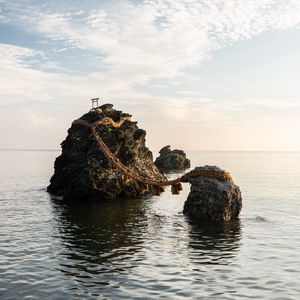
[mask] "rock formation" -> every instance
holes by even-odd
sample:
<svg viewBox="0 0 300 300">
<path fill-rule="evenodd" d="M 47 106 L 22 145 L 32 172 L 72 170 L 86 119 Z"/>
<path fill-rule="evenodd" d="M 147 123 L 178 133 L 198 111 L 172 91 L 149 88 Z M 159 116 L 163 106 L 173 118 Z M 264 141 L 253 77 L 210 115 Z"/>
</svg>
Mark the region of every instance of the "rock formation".
<svg viewBox="0 0 300 300">
<path fill-rule="evenodd" d="M 156 166 L 162 171 L 168 173 L 166 172 L 178 171 L 182 171 L 190 167 L 190 160 L 186 158 L 186 155 L 184 151 L 175 149 L 176 150 L 171 150 L 170 146 L 169 145 L 164 147 L 159 151 L 160 156 L 156 158 L 155 163 Z"/>
<path fill-rule="evenodd" d="M 193 177 L 195 178 L 190 178 L 191 188 L 188 198 L 184 205 L 183 213 L 194 219 L 202 221 L 227 221 L 237 218 L 242 208 L 242 201 L 240 189 L 232 180 L 222 181 L 218 179 L 209 177 Z M 198 167 L 193 171 L 221 171 L 221 169 L 215 166 L 207 166 L 203 167 Z"/>
<path fill-rule="evenodd" d="M 55 171 L 50 181 L 50 184 L 47 189 L 50 193 L 73 199 L 91 198 L 104 199 L 109 199 L 119 197 L 133 197 L 143 195 L 150 191 L 145 187 L 141 187 L 136 181 L 126 178 L 116 169 L 111 169 L 110 162 L 99 149 L 94 138 L 91 134 L 90 129 L 80 124 L 73 124 L 68 131 L 68 136 L 62 143 L 62 153 L 55 161 Z M 153 163 L 153 157 L 151 152 L 145 145 L 145 139 L 146 133 L 143 129 L 139 129 L 136 122 L 126 120 L 119 129 L 111 124 L 101 124 L 96 127 L 97 132 L 113 154 L 126 166 L 136 173 L 144 176 L 148 178 L 154 178 L 158 180 L 165 180 L 164 176 Z M 84 120 L 92 124 L 97 121 L 107 118 L 111 118 L 114 122 L 118 122 L 132 116 L 128 114 L 115 110 L 111 104 L 106 104 L 94 109 L 83 115 L 80 119 Z"/>
</svg>

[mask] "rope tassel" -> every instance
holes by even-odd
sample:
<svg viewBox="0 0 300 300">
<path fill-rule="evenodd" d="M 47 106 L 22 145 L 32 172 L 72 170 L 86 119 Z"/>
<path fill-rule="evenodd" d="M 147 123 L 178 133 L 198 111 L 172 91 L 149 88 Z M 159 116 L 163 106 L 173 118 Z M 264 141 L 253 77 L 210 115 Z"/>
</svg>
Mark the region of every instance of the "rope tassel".
<svg viewBox="0 0 300 300">
<path fill-rule="evenodd" d="M 181 190 L 183 189 L 182 186 L 181 182 L 177 182 L 179 183 L 172 184 L 171 188 L 171 192 L 172 194 L 176 194 L 179 195 Z"/>
<path fill-rule="evenodd" d="M 148 190 L 148 188 L 147 184 L 140 183 L 139 186 L 139 192 L 142 194 Z"/>
<path fill-rule="evenodd" d="M 160 196 L 162 192 L 161 191 L 160 187 L 156 185 L 151 185 L 151 191 L 153 195 Z"/>
</svg>

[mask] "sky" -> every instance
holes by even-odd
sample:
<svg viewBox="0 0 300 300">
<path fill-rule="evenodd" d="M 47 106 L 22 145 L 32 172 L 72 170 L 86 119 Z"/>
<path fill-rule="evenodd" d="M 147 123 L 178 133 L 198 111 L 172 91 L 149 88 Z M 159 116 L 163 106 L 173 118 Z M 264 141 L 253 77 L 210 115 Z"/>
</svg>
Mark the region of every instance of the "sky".
<svg viewBox="0 0 300 300">
<path fill-rule="evenodd" d="M 147 146 L 154 151 L 166 145 L 185 150 L 252 151 L 300 151 L 300 0 L 147 0 L 143 1 L 115 0 L 71 0 L 60 1 L 52 0 L 0 0 L 0 149 L 59 149 L 73 120 L 87 112 L 91 106 L 90 98 L 99 97 L 101 103 L 112 103 L 116 109 L 131 113 L 139 126 L 147 131 Z"/>
</svg>

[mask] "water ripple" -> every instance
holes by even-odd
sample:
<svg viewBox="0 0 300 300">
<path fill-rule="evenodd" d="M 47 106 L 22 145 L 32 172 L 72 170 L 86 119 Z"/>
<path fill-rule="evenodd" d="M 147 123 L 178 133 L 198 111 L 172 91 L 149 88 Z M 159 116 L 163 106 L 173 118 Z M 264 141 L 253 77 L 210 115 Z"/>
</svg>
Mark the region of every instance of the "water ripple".
<svg viewBox="0 0 300 300">
<path fill-rule="evenodd" d="M 0 299 L 39 299 L 43 298 L 60 299 L 273 299 L 299 299 L 300 257 L 300 236 L 299 199 L 294 195 L 300 195 L 299 182 L 293 181 L 299 174 L 281 172 L 281 185 L 275 185 L 276 180 L 274 162 L 264 169 L 272 170 L 262 178 L 251 167 L 256 162 L 251 156 L 247 162 L 243 154 L 234 153 L 228 166 L 237 176 L 244 194 L 244 209 L 240 220 L 222 225 L 198 224 L 183 216 L 182 208 L 188 192 L 187 184 L 181 196 L 171 196 L 168 191 L 161 197 L 103 202 L 90 202 L 85 199 L 81 202 L 68 203 L 59 198 L 51 198 L 44 190 L 52 171 L 46 174 L 38 164 L 31 163 L 28 170 L 18 168 L 18 172 L 5 172 L 0 180 L 6 180 L 0 191 Z M 290 186 L 293 194 L 283 189 L 279 196 L 278 188 Z M 1 167 L 9 159 L 0 157 Z M 37 157 L 26 154 L 26 158 L 34 161 Z M 42 160 L 47 159 L 52 164 L 53 158 L 46 158 L 44 152 Z M 268 159 L 265 155 L 261 165 Z M 293 165 L 298 161 L 294 156 Z M 209 155 L 204 158 L 209 162 Z M 226 165 L 226 156 L 223 161 Z"/>
</svg>

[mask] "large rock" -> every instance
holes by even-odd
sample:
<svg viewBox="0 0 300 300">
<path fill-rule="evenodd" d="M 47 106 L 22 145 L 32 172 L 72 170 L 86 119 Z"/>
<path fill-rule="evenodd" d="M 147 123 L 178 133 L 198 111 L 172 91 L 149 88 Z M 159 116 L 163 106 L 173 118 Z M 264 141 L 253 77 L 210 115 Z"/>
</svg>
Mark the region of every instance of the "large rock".
<svg viewBox="0 0 300 300">
<path fill-rule="evenodd" d="M 197 177 L 189 179 L 191 186 L 191 190 L 185 203 L 183 213 L 195 219 L 202 221 L 227 221 L 237 218 L 242 208 L 242 201 L 240 189 L 232 180 L 224 181 L 215 178 L 207 177 Z M 215 166 L 206 166 L 204 167 L 198 167 L 194 170 L 201 171 L 221 171 L 221 169 Z"/>
<path fill-rule="evenodd" d="M 171 150 L 170 145 L 163 147 L 159 152 L 160 156 L 156 158 L 155 163 L 156 166 L 162 171 L 168 173 L 166 172 L 178 171 L 182 171 L 190 167 L 190 161 L 186 156 L 185 152 L 184 151 L 175 149 L 176 150 Z"/>
<path fill-rule="evenodd" d="M 118 170 L 110 168 L 109 162 L 96 143 L 90 129 L 80 124 L 73 124 L 68 131 L 68 136 L 62 143 L 62 154 L 55 160 L 55 171 L 47 190 L 54 195 L 59 195 L 66 198 L 77 199 L 87 198 L 108 199 L 119 197 L 131 197 L 143 195 L 149 193 L 149 189 L 140 187 L 134 180 L 124 178 Z M 138 128 L 137 122 L 127 121 L 119 128 L 109 125 L 100 124 L 96 128 L 97 132 L 114 155 L 119 158 L 122 163 L 136 173 L 149 178 L 154 178 L 160 180 L 165 180 L 164 176 L 153 163 L 153 157 L 151 152 L 145 145 L 145 140 L 146 132 Z M 111 104 L 106 104 L 83 115 L 81 118 L 89 123 L 93 123 L 107 117 L 112 118 L 115 122 L 119 122 L 123 118 L 130 117 L 130 115 L 114 109 Z"/>
</svg>

